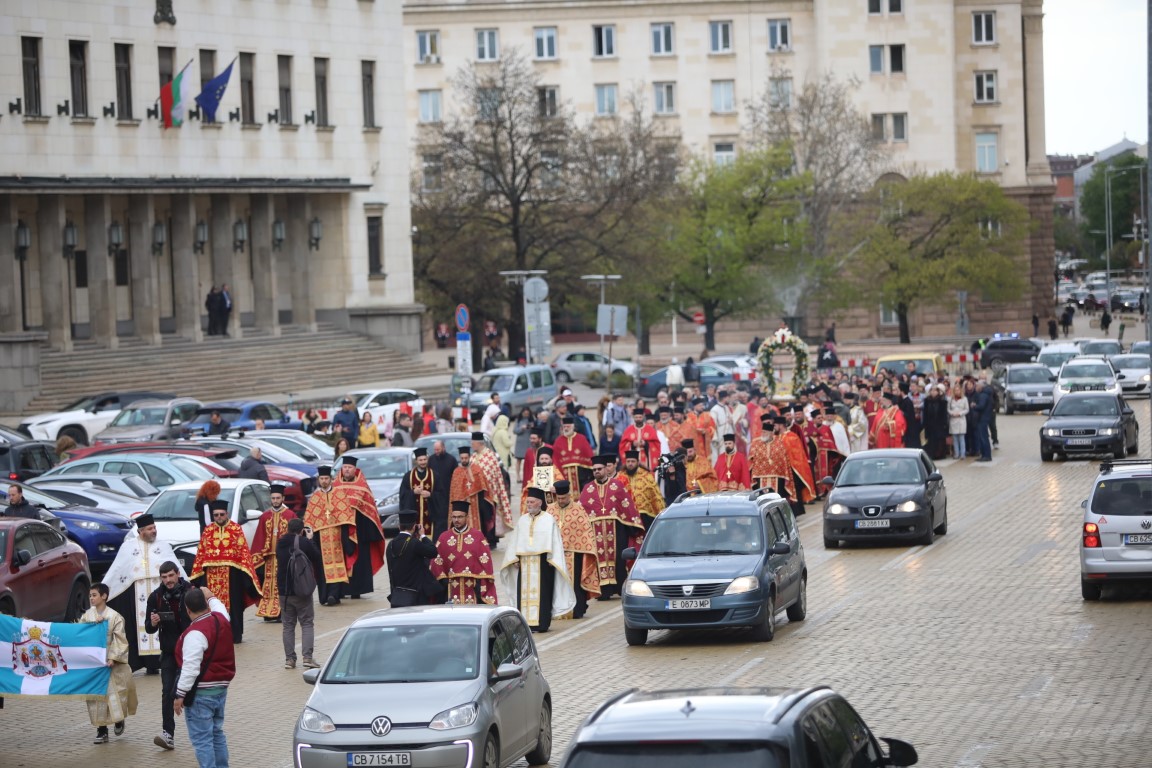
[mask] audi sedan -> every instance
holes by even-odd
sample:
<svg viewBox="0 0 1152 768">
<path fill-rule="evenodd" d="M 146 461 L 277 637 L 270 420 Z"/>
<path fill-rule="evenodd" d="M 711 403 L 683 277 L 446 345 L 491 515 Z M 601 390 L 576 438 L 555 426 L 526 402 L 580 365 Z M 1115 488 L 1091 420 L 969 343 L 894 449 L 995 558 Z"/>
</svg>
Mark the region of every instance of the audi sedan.
<svg viewBox="0 0 1152 768">
<path fill-rule="evenodd" d="M 948 529 L 947 500 L 944 479 L 926 453 L 919 449 L 877 449 L 849 455 L 843 462 L 835 479 L 826 476 L 820 483 L 833 486 L 826 499 L 823 514 L 824 545 L 826 549 L 837 548 L 841 542 L 854 543 L 886 539 L 910 541 L 917 544 L 931 545 L 937 535 L 945 535 Z"/>
<path fill-rule="evenodd" d="M 350 766 L 418 766 L 422 768 L 503 767 L 525 758 L 529 765 L 544 765 L 550 760 L 552 745 L 552 698 L 529 628 L 517 610 L 503 606 L 436 605 L 374 611 L 361 617 L 350 626 L 322 669 L 303 672 L 304 681 L 315 686 L 298 720 L 294 738 L 295 768 L 346 768 Z"/>
<path fill-rule="evenodd" d="M 1110 453 L 1117 459 L 1122 459 L 1129 453 L 1136 453 L 1139 446 L 1139 427 L 1133 409 L 1119 396 L 1105 392 L 1090 392 L 1069 393 L 1052 409 L 1050 417 L 1040 429 L 1040 451 L 1043 462 L 1052 461 L 1056 456 L 1087 455 Z"/>
</svg>

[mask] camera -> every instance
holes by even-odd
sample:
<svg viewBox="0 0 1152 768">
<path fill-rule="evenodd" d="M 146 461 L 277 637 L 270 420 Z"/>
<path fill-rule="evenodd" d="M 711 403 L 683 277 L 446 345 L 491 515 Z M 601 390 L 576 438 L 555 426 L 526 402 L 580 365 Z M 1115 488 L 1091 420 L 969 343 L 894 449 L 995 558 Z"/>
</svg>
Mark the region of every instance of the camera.
<svg viewBox="0 0 1152 768">
<path fill-rule="evenodd" d="M 678 451 L 673 451 L 660 456 L 657 465 L 657 471 L 663 471 L 684 463 L 686 458 L 685 453 Z"/>
<path fill-rule="evenodd" d="M 161 622 L 175 622 L 176 616 L 174 612 L 170 611 L 159 611 L 158 614 L 160 618 Z"/>
</svg>

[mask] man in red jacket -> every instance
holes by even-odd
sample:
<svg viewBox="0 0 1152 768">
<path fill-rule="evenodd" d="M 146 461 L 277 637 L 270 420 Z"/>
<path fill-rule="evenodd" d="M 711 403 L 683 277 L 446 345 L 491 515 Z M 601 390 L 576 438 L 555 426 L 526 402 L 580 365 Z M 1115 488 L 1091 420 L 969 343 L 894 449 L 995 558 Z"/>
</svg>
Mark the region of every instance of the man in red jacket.
<svg viewBox="0 0 1152 768">
<path fill-rule="evenodd" d="M 223 721 L 228 687 L 236 672 L 234 648 L 228 610 L 207 588 L 189 590 L 185 596 L 185 607 L 191 622 L 177 641 L 175 655 L 180 669 L 173 704 L 175 714 L 180 715 L 187 711 L 186 720 L 188 731 L 200 768 L 215 768 L 229 765 L 229 756 Z M 190 696 L 194 697 L 186 706 L 185 701 Z"/>
</svg>

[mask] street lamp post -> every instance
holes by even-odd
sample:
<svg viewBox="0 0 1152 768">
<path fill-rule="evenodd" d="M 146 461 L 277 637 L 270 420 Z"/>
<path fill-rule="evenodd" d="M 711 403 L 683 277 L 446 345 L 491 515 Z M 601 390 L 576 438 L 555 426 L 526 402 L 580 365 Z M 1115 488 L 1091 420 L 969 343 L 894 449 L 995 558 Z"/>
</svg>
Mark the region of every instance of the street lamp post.
<svg viewBox="0 0 1152 768">
<path fill-rule="evenodd" d="M 598 284 L 600 287 L 600 306 L 605 305 L 606 299 L 606 287 L 609 283 L 618 281 L 622 279 L 621 275 L 590 274 L 581 276 L 581 279 L 594 285 Z M 604 333 L 599 334 L 600 350 L 600 356 L 605 368 L 605 382 L 608 383 L 609 368 L 607 359 L 604 356 Z M 610 392 L 611 388 L 609 385 L 608 389 Z"/>
<path fill-rule="evenodd" d="M 532 364 L 532 354 L 528 323 L 528 299 L 522 287 L 529 278 L 546 275 L 548 270 L 506 270 L 498 273 L 506 279 L 506 283 L 520 286 L 522 295 L 522 306 L 523 326 L 525 345 L 525 364 Z"/>
<path fill-rule="evenodd" d="M 1106 188 L 1105 192 L 1106 220 L 1106 297 L 1105 301 L 1110 307 L 1112 294 L 1111 277 L 1111 252 L 1113 245 L 1113 236 L 1111 181 L 1114 175 L 1118 175 L 1133 170 L 1141 170 L 1140 166 L 1129 166 L 1122 168 L 1118 168 L 1108 165 L 1105 169 Z"/>
</svg>

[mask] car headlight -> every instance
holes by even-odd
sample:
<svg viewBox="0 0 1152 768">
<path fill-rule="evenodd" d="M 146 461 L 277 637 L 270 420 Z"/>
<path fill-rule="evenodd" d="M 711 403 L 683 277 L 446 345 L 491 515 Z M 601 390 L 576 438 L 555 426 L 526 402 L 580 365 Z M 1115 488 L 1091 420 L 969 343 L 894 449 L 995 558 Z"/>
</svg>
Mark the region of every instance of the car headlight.
<svg viewBox="0 0 1152 768">
<path fill-rule="evenodd" d="M 79 527 L 85 530 L 96 531 L 102 530 L 105 527 L 101 523 L 93 521 L 88 521 L 84 520 L 76 523 Z"/>
<path fill-rule="evenodd" d="M 302 730 L 319 733 L 328 733 L 333 732 L 337 729 L 331 718 L 316 710 L 306 707 L 303 712 L 300 718 L 300 726 Z"/>
<path fill-rule="evenodd" d="M 732 581 L 722 594 L 727 595 L 740 594 L 754 591 L 760 588 L 759 579 L 755 576 L 742 576 Z"/>
<path fill-rule="evenodd" d="M 1141 381 L 1146 382 L 1152 382 L 1152 374 L 1145 374 L 1141 377 Z"/>
<path fill-rule="evenodd" d="M 1063 393 L 1067 393 L 1070 391 L 1069 387 L 1062 384 L 1058 384 L 1056 388 L 1059 392 Z"/>
<path fill-rule="evenodd" d="M 428 728 L 436 730 L 445 730 L 470 726 L 475 722 L 478 712 L 478 707 L 474 702 L 448 709 L 436 715 L 430 722 Z"/>
<path fill-rule="evenodd" d="M 1112 436 L 1118 434 L 1118 429 L 1114 428 L 1102 428 L 1097 431 L 1098 436 Z"/>
<path fill-rule="evenodd" d="M 836 515 L 847 514 L 848 509 L 845 505 L 838 503 L 833 503 L 827 507 L 826 513 Z"/>
<path fill-rule="evenodd" d="M 385 497 L 380 503 L 383 506 L 387 506 L 399 503 L 399 494 L 398 492 Z"/>
<path fill-rule="evenodd" d="M 643 581 L 632 579 L 628 579 L 625 583 L 623 592 L 627 595 L 639 597 L 654 597 L 651 588 Z"/>
<path fill-rule="evenodd" d="M 1056 437 L 1060 436 L 1060 428 L 1046 428 L 1042 430 L 1044 435 L 1050 437 Z"/>
<path fill-rule="evenodd" d="M 914 500 L 908 500 L 896 506 L 896 511 L 906 513 L 915 512 L 920 509 L 920 503 Z"/>
</svg>

